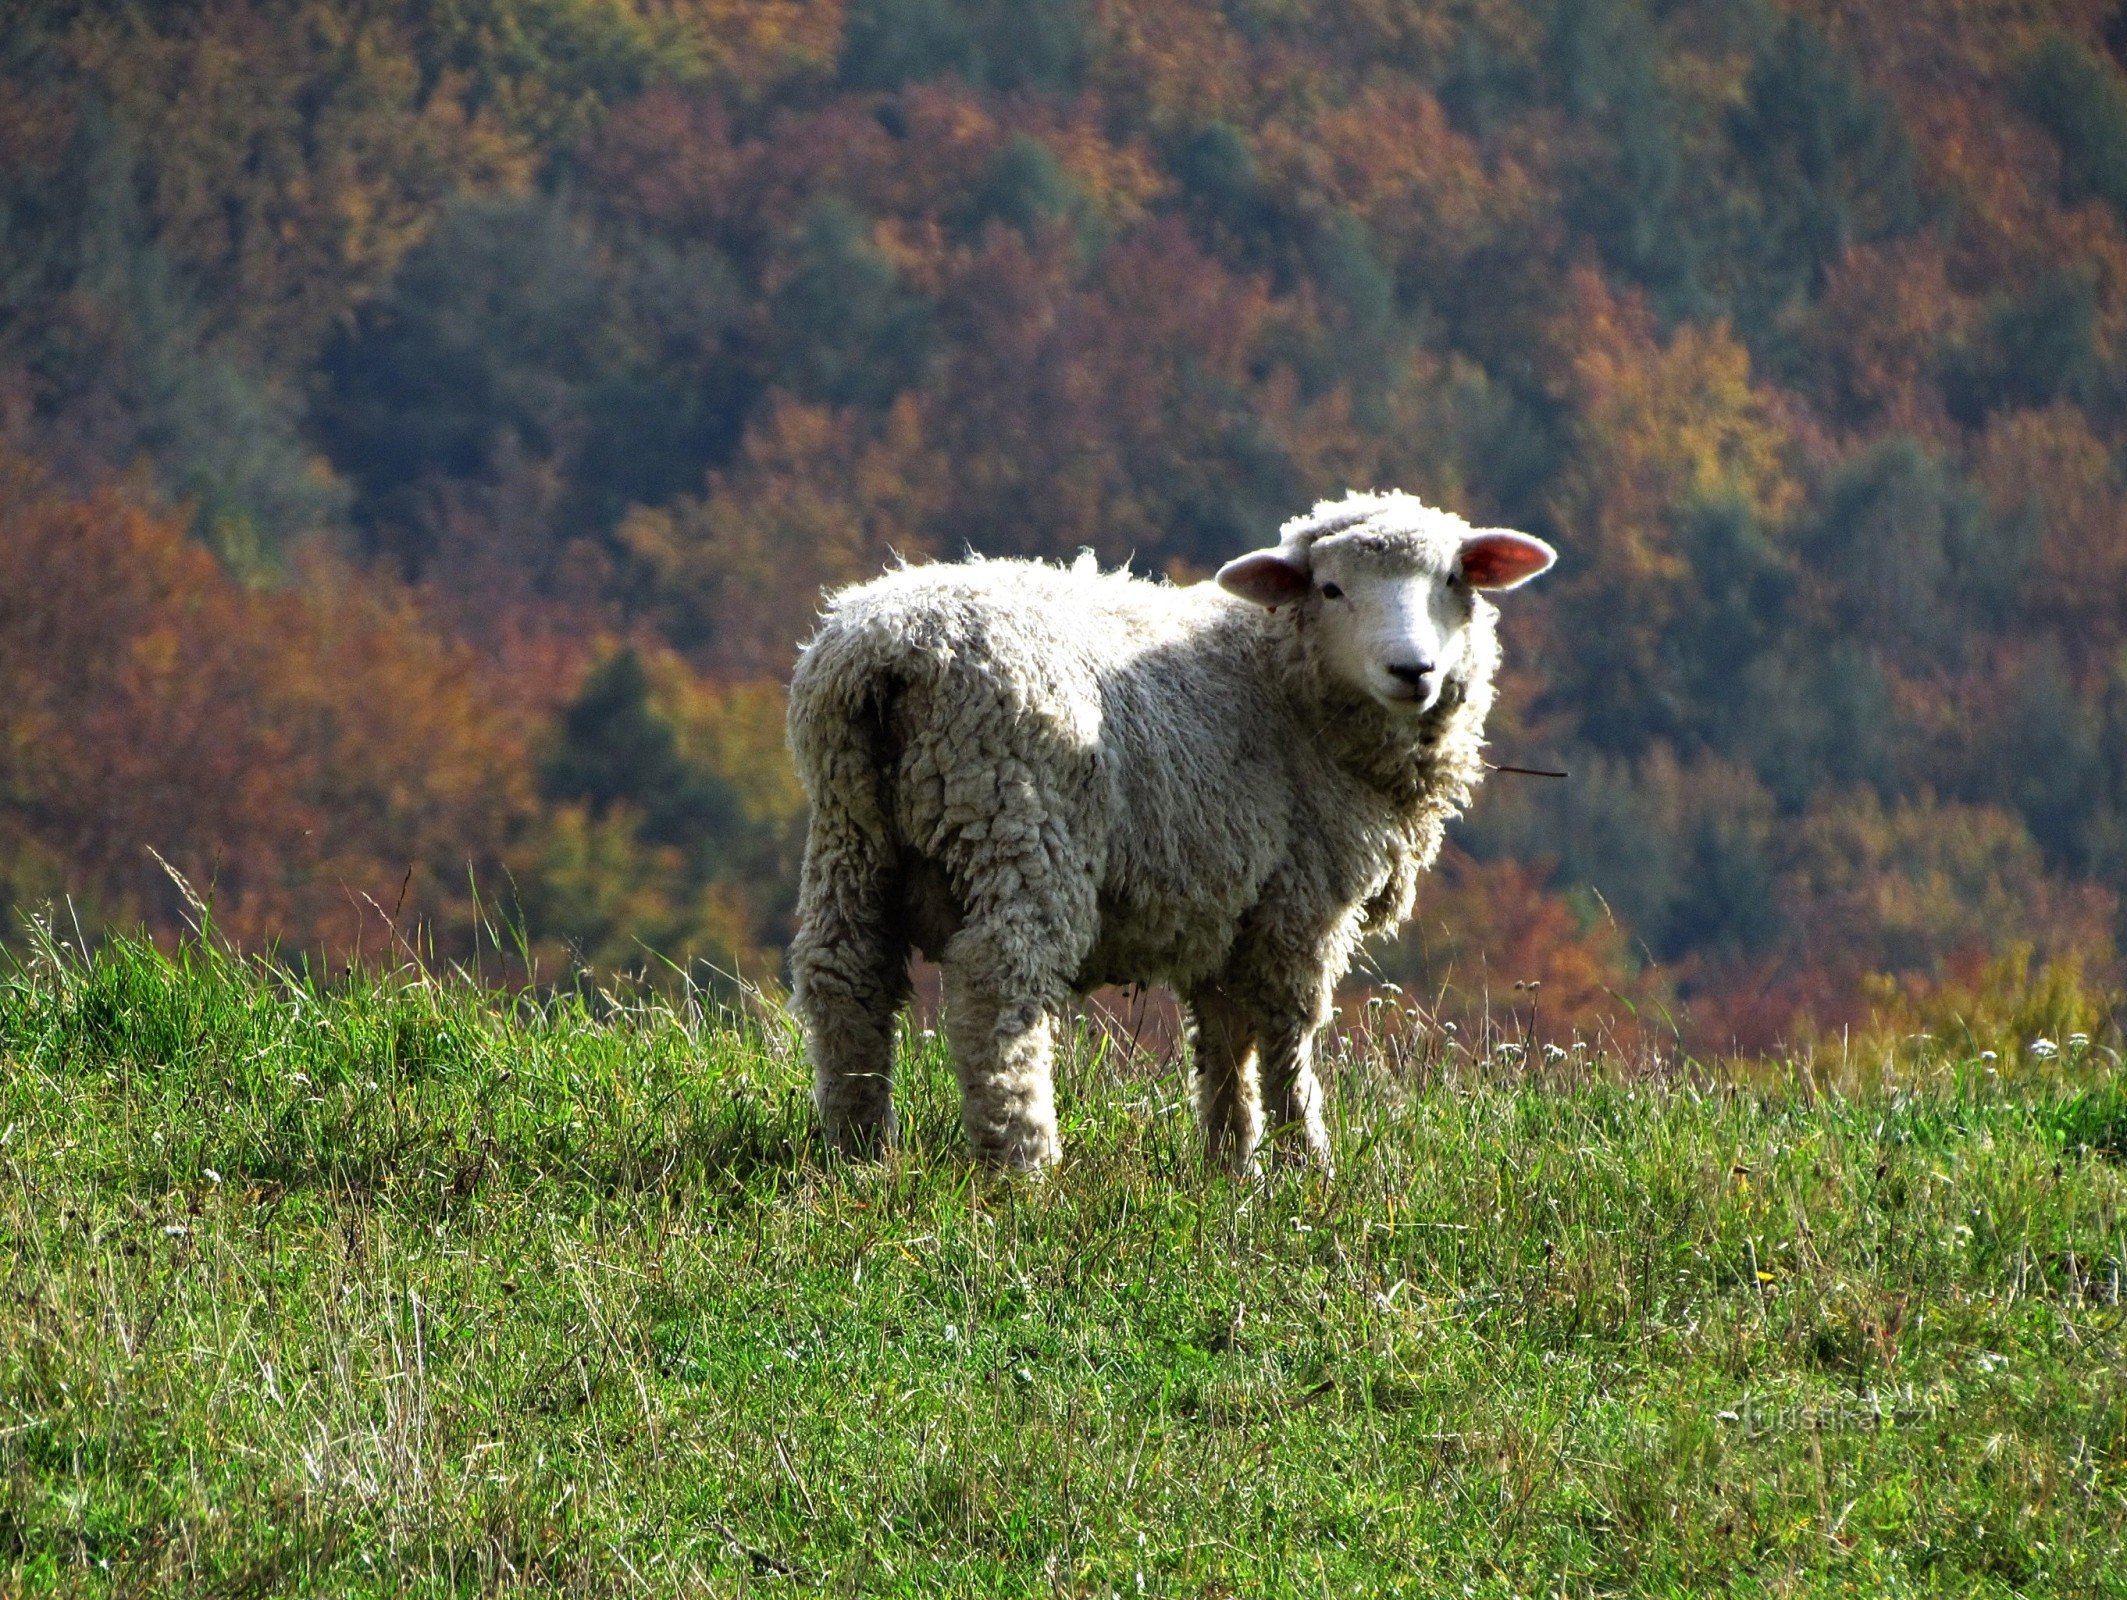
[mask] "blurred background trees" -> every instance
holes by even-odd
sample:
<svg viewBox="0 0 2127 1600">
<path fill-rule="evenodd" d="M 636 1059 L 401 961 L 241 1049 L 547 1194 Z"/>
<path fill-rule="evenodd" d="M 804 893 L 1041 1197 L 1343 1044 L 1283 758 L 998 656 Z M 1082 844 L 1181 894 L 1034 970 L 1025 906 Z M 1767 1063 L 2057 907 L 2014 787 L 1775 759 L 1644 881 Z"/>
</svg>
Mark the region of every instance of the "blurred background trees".
<svg viewBox="0 0 2127 1600">
<path fill-rule="evenodd" d="M 1381 979 L 1544 1002 L 1547 1028 L 1658 1014 L 1699 1048 L 1770 1044 L 2053 965 L 2116 981 L 2127 863 L 2127 81 L 2107 8 L 1892 7 L 1881 0 L 1411 0 L 1274 5 L 1250 0 L 229 0 L 65 0 L 10 26 L 0 51 L 0 894 L 11 914 L 68 894 L 85 926 L 189 914 L 149 847 L 187 876 L 233 935 L 337 960 L 408 937 L 451 959 L 506 946 L 553 977 L 687 966 L 772 979 L 786 937 L 803 808 L 781 751 L 779 686 L 823 590 L 902 558 L 1095 552 L 1153 574 L 1198 577 L 1318 496 L 1389 484 L 1556 540 L 1562 567 L 1514 608 L 1498 749 L 1574 777 L 1493 782 Z"/>
</svg>

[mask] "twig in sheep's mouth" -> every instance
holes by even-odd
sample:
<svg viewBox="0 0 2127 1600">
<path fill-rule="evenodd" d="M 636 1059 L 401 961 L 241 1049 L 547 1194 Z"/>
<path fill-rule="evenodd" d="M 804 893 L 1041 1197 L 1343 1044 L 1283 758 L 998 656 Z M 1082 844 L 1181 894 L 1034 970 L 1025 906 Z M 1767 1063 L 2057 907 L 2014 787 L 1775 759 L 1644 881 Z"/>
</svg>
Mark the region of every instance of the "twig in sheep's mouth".
<svg viewBox="0 0 2127 1600">
<path fill-rule="evenodd" d="M 1489 771 L 1557 779 L 1565 779 L 1571 775 L 1565 770 L 1541 769 L 1510 764 L 1502 764 L 1485 761 L 1484 765 Z"/>
</svg>

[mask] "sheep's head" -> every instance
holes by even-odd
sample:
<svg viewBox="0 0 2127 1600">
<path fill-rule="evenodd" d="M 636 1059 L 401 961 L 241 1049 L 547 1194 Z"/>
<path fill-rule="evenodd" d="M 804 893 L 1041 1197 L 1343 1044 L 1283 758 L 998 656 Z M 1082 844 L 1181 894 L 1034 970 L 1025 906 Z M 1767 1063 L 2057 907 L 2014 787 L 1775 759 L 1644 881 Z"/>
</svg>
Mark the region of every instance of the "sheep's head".
<svg viewBox="0 0 2127 1600">
<path fill-rule="evenodd" d="M 1474 625 L 1490 613 L 1479 592 L 1513 588 L 1546 570 L 1556 554 L 1544 541 L 1514 531 L 1473 528 L 1459 516 L 1427 507 L 1411 495 L 1350 495 L 1284 525 L 1279 546 L 1245 555 L 1221 568 L 1217 580 L 1228 592 L 1268 608 L 1292 607 L 1314 640 L 1317 658 L 1333 676 L 1391 709 L 1422 715 L 1438 703 L 1446 685 L 1463 677 Z"/>
</svg>

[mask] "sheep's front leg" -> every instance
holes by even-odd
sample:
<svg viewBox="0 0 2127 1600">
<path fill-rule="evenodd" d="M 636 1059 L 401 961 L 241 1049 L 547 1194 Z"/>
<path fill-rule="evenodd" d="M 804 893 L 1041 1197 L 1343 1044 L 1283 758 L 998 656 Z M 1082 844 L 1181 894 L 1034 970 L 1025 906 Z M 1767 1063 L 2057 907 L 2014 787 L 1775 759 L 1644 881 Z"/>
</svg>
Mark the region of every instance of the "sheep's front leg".
<svg viewBox="0 0 2127 1600">
<path fill-rule="evenodd" d="M 1195 1019 L 1195 1096 L 1208 1159 L 1239 1175 L 1251 1172 L 1264 1121 L 1254 1060 L 1255 1030 L 1248 1012 L 1215 983 L 1196 990 L 1189 999 Z"/>
<path fill-rule="evenodd" d="M 1265 921 L 1238 950 L 1219 982 L 1244 1006 L 1252 1023 L 1263 1113 L 1276 1144 L 1327 1171 L 1331 1166 L 1330 1145 L 1323 1113 L 1323 1092 L 1313 1066 L 1314 1041 L 1330 1014 L 1333 980 L 1346 964 L 1349 948 L 1348 923 L 1335 923 L 1325 929 L 1317 922 L 1298 917 L 1283 924 Z"/>
<path fill-rule="evenodd" d="M 1323 1090 L 1312 1063 L 1314 1040 L 1319 1029 L 1311 1017 L 1289 1016 L 1259 1028 L 1259 1066 L 1265 1110 L 1273 1135 L 1281 1143 L 1297 1141 L 1306 1161 L 1328 1172 L 1332 1167 L 1331 1150 L 1323 1112 Z"/>
</svg>

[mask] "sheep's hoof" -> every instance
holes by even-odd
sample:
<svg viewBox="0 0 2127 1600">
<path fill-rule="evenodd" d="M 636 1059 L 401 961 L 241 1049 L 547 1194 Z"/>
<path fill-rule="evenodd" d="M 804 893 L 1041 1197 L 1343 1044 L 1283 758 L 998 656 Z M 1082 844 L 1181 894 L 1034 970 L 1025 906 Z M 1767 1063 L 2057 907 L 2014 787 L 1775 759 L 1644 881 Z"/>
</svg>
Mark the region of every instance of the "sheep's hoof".
<svg viewBox="0 0 2127 1600">
<path fill-rule="evenodd" d="M 1251 1180 L 1261 1175 L 1261 1160 L 1265 1147 L 1261 1139 L 1221 1127 L 1205 1128 L 1204 1159 L 1207 1170 L 1223 1174 L 1237 1181 Z"/>
<path fill-rule="evenodd" d="M 1053 1129 L 1034 1129 L 995 1134 L 974 1141 L 975 1153 L 983 1165 L 1000 1172 L 1035 1174 L 1049 1170 L 1061 1162 L 1062 1154 L 1061 1140 Z"/>
<path fill-rule="evenodd" d="M 1318 1173 L 1325 1178 L 1334 1177 L 1334 1162 L 1327 1139 L 1295 1124 L 1276 1131 L 1265 1144 L 1272 1163 L 1280 1172 Z"/>
<path fill-rule="evenodd" d="M 846 1120 L 824 1124 L 822 1131 L 827 1149 L 834 1156 L 848 1160 L 871 1161 L 882 1158 L 895 1144 L 897 1133 L 895 1120 L 888 1118 L 880 1121 L 860 1121 Z"/>
<path fill-rule="evenodd" d="M 1257 1148 L 1243 1149 L 1236 1141 L 1223 1141 L 1206 1146 L 1205 1156 L 1207 1168 L 1212 1172 L 1221 1173 L 1238 1182 L 1252 1181 L 1262 1175 L 1260 1152 Z"/>
</svg>

